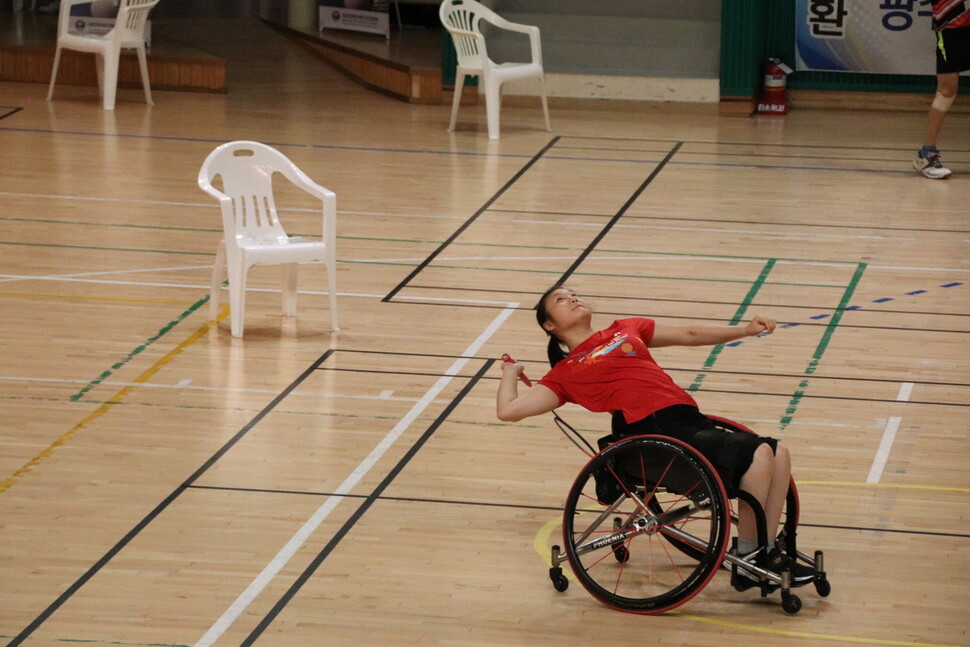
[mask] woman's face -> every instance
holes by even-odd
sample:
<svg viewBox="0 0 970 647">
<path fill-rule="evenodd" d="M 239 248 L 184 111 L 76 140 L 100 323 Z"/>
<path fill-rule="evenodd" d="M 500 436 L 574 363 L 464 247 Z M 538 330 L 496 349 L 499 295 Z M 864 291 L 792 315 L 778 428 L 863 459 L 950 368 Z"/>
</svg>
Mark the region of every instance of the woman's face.
<svg viewBox="0 0 970 647">
<path fill-rule="evenodd" d="M 542 325 L 547 331 L 553 332 L 564 329 L 584 320 L 587 322 L 591 316 L 591 311 L 587 303 L 570 288 L 560 288 L 555 290 L 546 297 L 545 304 L 549 319 Z"/>
</svg>

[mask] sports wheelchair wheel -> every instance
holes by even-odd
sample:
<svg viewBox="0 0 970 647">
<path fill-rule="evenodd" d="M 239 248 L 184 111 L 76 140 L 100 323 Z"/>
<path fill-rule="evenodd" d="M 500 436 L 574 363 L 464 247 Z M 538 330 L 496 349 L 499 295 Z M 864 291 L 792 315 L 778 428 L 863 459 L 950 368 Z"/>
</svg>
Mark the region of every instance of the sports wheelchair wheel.
<svg viewBox="0 0 970 647">
<path fill-rule="evenodd" d="M 621 611 L 649 614 L 660 613 L 679 606 L 697 594 L 719 570 L 729 541 L 731 517 L 725 487 L 707 460 L 685 443 L 661 436 L 634 436 L 615 443 L 592 458 L 579 474 L 566 499 L 563 525 L 565 554 L 578 580 L 597 600 Z M 692 548 L 691 554 L 670 549 L 670 541 Z"/>
</svg>

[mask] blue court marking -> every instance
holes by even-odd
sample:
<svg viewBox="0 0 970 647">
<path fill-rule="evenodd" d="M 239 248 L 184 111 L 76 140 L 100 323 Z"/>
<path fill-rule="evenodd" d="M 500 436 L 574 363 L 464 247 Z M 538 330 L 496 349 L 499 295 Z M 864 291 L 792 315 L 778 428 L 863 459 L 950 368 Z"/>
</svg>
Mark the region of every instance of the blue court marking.
<svg viewBox="0 0 970 647">
<path fill-rule="evenodd" d="M 790 328 L 798 326 L 803 324 L 797 322 L 788 322 L 778 325 L 778 329 Z M 919 289 L 904 293 L 911 296 L 930 293 L 928 289 Z M 832 313 L 825 313 L 811 316 L 808 319 L 817 320 L 821 320 L 831 317 Z M 885 297 L 873 300 L 870 302 L 880 304 L 895 300 L 894 297 Z M 952 282 L 938 286 L 941 288 L 950 288 L 963 285 L 963 282 Z M 858 305 L 853 305 L 843 308 L 843 311 L 858 310 L 864 309 L 864 306 Z M 736 341 L 724 344 L 725 347 L 736 347 L 742 345 L 744 341 Z M 763 332 L 754 337 L 762 337 L 768 334 Z"/>
</svg>

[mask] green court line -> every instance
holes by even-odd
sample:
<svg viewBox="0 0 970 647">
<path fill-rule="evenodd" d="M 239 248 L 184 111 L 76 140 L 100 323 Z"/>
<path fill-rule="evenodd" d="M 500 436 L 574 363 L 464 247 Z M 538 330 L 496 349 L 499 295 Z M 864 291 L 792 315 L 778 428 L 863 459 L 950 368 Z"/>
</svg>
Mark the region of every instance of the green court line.
<svg viewBox="0 0 970 647">
<path fill-rule="evenodd" d="M 153 343 L 169 332 L 174 327 L 203 305 L 209 300 L 209 296 L 207 295 L 188 308 L 175 319 L 166 324 L 158 333 L 149 338 L 143 343 L 132 351 L 121 360 L 113 365 L 96 378 L 90 382 L 77 393 L 70 397 L 69 400 L 76 402 L 82 398 L 92 389 L 113 374 L 114 371 L 121 368 L 146 349 Z"/>
<path fill-rule="evenodd" d="M 97 645 L 108 645 L 126 647 L 191 647 L 187 644 L 175 643 L 141 643 L 111 640 L 89 639 L 63 638 L 53 638 L 53 642 L 74 644 Z M 16 636 L 0 634 L 0 638 L 13 638 Z"/>
<path fill-rule="evenodd" d="M 811 376 L 817 369 L 836 329 L 839 324 L 847 306 L 867 267 L 866 263 L 859 262 L 852 278 L 847 286 L 840 302 L 834 311 L 814 353 L 809 363 L 804 371 L 804 375 Z M 780 420 L 779 430 L 783 431 L 792 421 L 798 406 L 805 394 L 810 382 L 807 376 L 799 384 L 794 392 L 784 415 Z"/>
<path fill-rule="evenodd" d="M 114 227 L 151 230 L 168 231 L 206 232 L 211 233 L 222 233 L 224 229 L 220 228 L 179 227 L 156 225 L 146 225 L 134 223 L 107 223 L 87 221 L 63 220 L 48 218 L 3 217 L 0 217 L 0 221 L 52 224 L 75 225 L 105 227 L 110 228 Z"/>
<path fill-rule="evenodd" d="M 776 259 L 768 259 L 760 274 L 751 286 L 747 294 L 730 320 L 729 325 L 737 325 L 742 319 L 761 288 L 766 282 L 768 276 L 776 263 Z M 710 352 L 703 366 L 705 372 L 713 367 L 724 348 L 724 344 L 717 344 Z M 698 373 L 687 391 L 693 392 L 698 391 L 707 373 Z"/>
<path fill-rule="evenodd" d="M 31 247 L 38 247 L 58 249 L 73 249 L 103 251 L 112 251 L 169 254 L 202 256 L 213 256 L 214 252 L 196 252 L 177 250 L 147 249 L 126 248 L 59 244 L 18 242 L 0 241 L 0 245 Z"/>
</svg>

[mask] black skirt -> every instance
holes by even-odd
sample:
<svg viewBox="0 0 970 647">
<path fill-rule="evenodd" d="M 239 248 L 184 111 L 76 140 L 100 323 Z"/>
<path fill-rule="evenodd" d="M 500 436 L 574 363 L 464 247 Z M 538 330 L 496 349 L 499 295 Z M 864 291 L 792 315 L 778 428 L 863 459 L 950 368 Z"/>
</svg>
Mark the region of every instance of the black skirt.
<svg viewBox="0 0 970 647">
<path fill-rule="evenodd" d="M 657 435 L 670 437 L 683 442 L 698 450 L 715 468 L 729 493 L 733 496 L 739 488 L 741 479 L 751 465 L 755 451 L 763 444 L 768 444 L 775 453 L 778 441 L 773 438 L 740 432 L 730 432 L 718 428 L 694 406 L 679 404 L 662 409 L 639 421 L 627 424 L 621 412 L 613 414 L 613 434 L 617 440 L 630 436 L 645 435 Z"/>
</svg>

